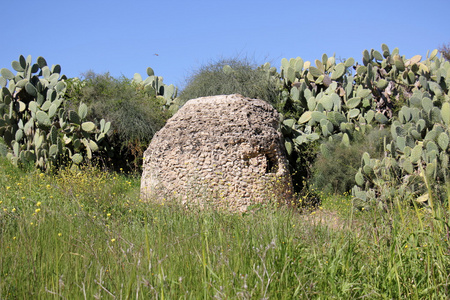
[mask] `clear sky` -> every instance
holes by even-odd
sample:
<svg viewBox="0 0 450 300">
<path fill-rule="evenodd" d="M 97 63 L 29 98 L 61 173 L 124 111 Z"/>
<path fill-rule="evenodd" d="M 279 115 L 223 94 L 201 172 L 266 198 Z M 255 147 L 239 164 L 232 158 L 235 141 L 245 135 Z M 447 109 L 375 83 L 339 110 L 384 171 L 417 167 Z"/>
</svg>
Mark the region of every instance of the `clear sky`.
<svg viewBox="0 0 450 300">
<path fill-rule="evenodd" d="M 278 68 L 282 58 L 301 57 L 306 60 L 320 59 L 323 53 L 341 58 L 352 57 L 361 62 L 363 49 L 381 49 L 381 44 L 385 43 L 392 49 L 398 47 L 401 55 L 408 57 L 418 54 L 425 56 L 428 51 L 450 42 L 450 0 L 400 0 L 345 1 L 265 0 L 177 0 L 119 1 L 81 0 L 77 1 L 57 0 L 9 1 L 1 0 L 0 68 L 11 68 L 11 61 L 18 59 L 19 55 L 32 55 L 34 61 L 39 56 L 43 56 L 49 64 L 61 64 L 62 73 L 69 77 L 79 77 L 81 73 L 91 70 L 98 73 L 109 72 L 114 76 L 125 76 L 131 78 L 136 72 L 145 75 L 147 67 L 152 67 L 158 76 L 163 76 L 166 84 L 174 84 L 181 87 L 186 77 L 203 64 L 222 58 L 237 57 L 248 57 L 260 64 L 268 61 Z"/>
</svg>

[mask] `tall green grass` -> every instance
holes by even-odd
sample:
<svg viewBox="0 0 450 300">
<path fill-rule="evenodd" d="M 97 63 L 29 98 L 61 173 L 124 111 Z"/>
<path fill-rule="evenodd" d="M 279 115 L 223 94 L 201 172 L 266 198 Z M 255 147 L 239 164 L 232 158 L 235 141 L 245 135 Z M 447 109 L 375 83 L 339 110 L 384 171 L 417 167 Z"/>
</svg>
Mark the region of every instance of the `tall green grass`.
<svg viewBox="0 0 450 300">
<path fill-rule="evenodd" d="M 380 299 L 385 298 L 438 299 L 449 298 L 449 244 L 447 211 L 443 209 L 438 217 L 421 208 L 394 207 L 386 213 L 375 210 L 356 212 L 351 209 L 351 197 L 323 197 L 323 205 L 311 215 L 301 215 L 287 208 L 264 207 L 242 215 L 225 213 L 207 209 L 201 211 L 191 207 L 183 207 L 170 201 L 160 204 L 144 203 L 139 200 L 139 178 L 103 172 L 91 167 L 80 171 L 63 171 L 54 176 L 17 170 L 4 160 L 0 161 L 0 299 L 91 299 L 95 298 L 128 299 L 262 299 L 322 298 L 353 299 L 357 298 Z"/>
</svg>

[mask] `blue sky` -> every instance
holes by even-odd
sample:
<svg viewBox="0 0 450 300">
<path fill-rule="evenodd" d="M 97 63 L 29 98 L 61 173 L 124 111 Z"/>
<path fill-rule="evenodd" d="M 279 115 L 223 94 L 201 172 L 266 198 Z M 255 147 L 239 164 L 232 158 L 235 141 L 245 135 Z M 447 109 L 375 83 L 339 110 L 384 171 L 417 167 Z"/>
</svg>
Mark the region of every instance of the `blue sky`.
<svg viewBox="0 0 450 300">
<path fill-rule="evenodd" d="M 149 1 L 95 1 L 64 1 L 32 1 L 2 1 L 0 5 L 2 26 L 0 49 L 0 68 L 11 68 L 11 61 L 18 59 L 19 55 L 32 55 L 34 61 L 39 56 L 43 56 L 49 64 L 61 64 L 62 73 L 69 77 L 76 77 L 88 70 L 101 73 L 109 71 L 113 76 L 125 76 L 131 78 L 136 72 L 145 75 L 147 67 L 152 67 L 157 75 L 164 77 L 164 82 L 182 87 L 187 76 L 202 65 L 221 58 L 248 57 L 260 64 L 268 61 L 278 68 L 282 58 L 301 57 L 306 60 L 320 59 L 323 53 L 342 58 L 352 57 L 361 62 L 363 49 L 380 49 L 383 42 L 393 49 L 398 46 L 401 55 L 408 57 L 418 54 L 425 56 L 428 51 L 450 42 L 449 0 L 407 1 L 386 0 L 330 1 L 245 0 L 173 1 L 169 0 Z"/>
</svg>

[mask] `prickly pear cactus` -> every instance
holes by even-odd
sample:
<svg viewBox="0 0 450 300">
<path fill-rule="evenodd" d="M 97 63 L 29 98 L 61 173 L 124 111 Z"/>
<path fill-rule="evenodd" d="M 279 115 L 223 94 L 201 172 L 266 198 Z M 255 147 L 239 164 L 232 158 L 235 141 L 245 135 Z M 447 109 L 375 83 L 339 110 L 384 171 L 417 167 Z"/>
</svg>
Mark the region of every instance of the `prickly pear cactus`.
<svg viewBox="0 0 450 300">
<path fill-rule="evenodd" d="M 335 140 L 341 142 L 342 146 L 349 146 L 356 133 L 364 134 L 374 128 L 379 127 L 391 128 L 393 140 L 385 145 L 386 158 L 382 159 L 370 158 L 367 154 L 363 157 L 361 167 L 355 178 L 358 185 L 353 191 L 354 196 L 364 204 L 371 199 L 391 198 L 399 193 L 405 198 L 419 197 L 422 201 L 427 198 L 424 183 L 424 178 L 430 178 L 429 182 L 444 182 L 448 175 L 448 155 L 450 112 L 448 89 L 450 85 L 450 63 L 438 57 L 438 50 L 433 50 L 424 60 L 420 54 L 409 58 L 402 56 L 397 48 L 391 51 L 387 45 L 381 44 L 381 51 L 373 50 L 363 50 L 361 65 L 352 58 L 337 62 L 335 56 L 329 57 L 325 54 L 320 59 L 311 63 L 300 58 L 282 59 L 280 73 L 270 70 L 270 65 L 265 67 L 270 75 L 280 82 L 281 98 L 279 110 L 284 116 L 281 126 L 288 154 L 301 157 L 302 145 L 316 141 Z"/>
<path fill-rule="evenodd" d="M 135 73 L 133 78 L 133 82 L 144 89 L 147 94 L 155 97 L 163 103 L 164 109 L 168 109 L 172 114 L 176 112 L 182 105 L 177 98 L 177 88 L 173 84 L 167 85 L 163 83 L 163 77 L 159 76 L 155 76 L 154 70 L 148 66 L 147 71 L 148 76 L 144 81 L 141 74 Z"/>
<path fill-rule="evenodd" d="M 64 109 L 64 95 L 66 87 L 65 76 L 60 75 L 61 69 L 59 65 L 48 66 L 46 60 L 42 57 L 38 57 L 36 63 L 32 62 L 31 56 L 20 56 L 18 61 L 12 61 L 12 67 L 16 74 L 5 68 L 0 69 L 0 135 L 10 150 L 8 156 L 14 164 L 25 164 L 32 163 L 44 170 L 71 162 L 79 164 L 88 159 L 92 159 L 93 153 L 102 150 L 111 124 L 100 120 L 100 128 L 92 122 L 85 122 L 87 107 L 84 103 L 79 106 L 78 111 Z"/>
<path fill-rule="evenodd" d="M 282 124 L 282 130 L 285 135 L 287 152 L 294 151 L 302 144 L 325 138 L 341 141 L 343 145 L 349 145 L 356 130 L 363 134 L 375 126 L 389 126 L 394 116 L 394 107 L 398 106 L 398 102 L 409 98 L 420 83 L 428 80 L 422 75 L 430 72 L 430 68 L 434 68 L 437 51 L 433 51 L 428 59 L 421 63 L 422 56 L 417 55 L 409 59 L 399 55 L 399 49 L 389 50 L 387 45 L 383 44 L 381 52 L 373 49 L 363 51 L 362 65 L 356 63 L 352 57 L 337 64 L 335 57 L 328 57 L 325 53 L 320 60 L 315 60 L 313 64 L 300 58 L 282 59 L 281 64 L 281 74 L 273 73 L 283 84 L 282 89 L 281 110 L 286 118 Z M 432 82 L 429 87 L 438 94 L 442 91 L 436 82 Z M 442 79 L 446 71 L 442 69 L 434 75 Z"/>
<path fill-rule="evenodd" d="M 417 56 L 405 61 L 397 57 L 394 61 L 396 71 L 394 75 L 408 87 L 410 93 L 404 106 L 400 109 L 391 126 L 392 142 L 384 144 L 386 156 L 382 159 L 372 159 L 366 152 L 362 159 L 361 167 L 355 177 L 357 185 L 353 189 L 353 194 L 362 207 L 372 200 L 376 200 L 380 204 L 385 203 L 394 197 L 411 201 L 426 202 L 430 197 L 429 192 L 433 191 L 436 198 L 443 198 L 440 186 L 449 180 L 449 161 L 450 121 L 450 98 L 448 94 L 450 83 L 450 63 L 436 56 L 437 52 L 435 49 L 425 61 L 421 62 L 421 58 Z"/>
<path fill-rule="evenodd" d="M 315 60 L 314 66 L 308 61 L 304 62 L 300 57 L 282 60 L 280 79 L 283 83 L 281 100 L 284 106 L 281 110 L 287 111 L 282 126 L 282 131 L 285 135 L 286 147 L 289 154 L 299 149 L 302 144 L 322 139 L 335 139 L 348 146 L 355 130 L 365 132 L 371 129 L 374 123 L 387 123 L 387 116 L 382 112 L 377 112 L 375 102 L 376 98 L 371 90 L 365 85 L 359 84 L 358 75 L 353 76 L 351 71 L 355 63 L 353 57 L 337 64 L 335 56 L 329 57 L 325 53 L 320 60 Z"/>
</svg>

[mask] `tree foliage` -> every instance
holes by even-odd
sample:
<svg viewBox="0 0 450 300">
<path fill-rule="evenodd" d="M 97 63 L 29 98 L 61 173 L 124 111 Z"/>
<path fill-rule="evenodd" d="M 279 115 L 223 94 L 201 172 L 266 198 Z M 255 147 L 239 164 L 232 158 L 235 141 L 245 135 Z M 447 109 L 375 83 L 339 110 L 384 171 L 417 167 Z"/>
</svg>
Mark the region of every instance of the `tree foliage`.
<svg viewBox="0 0 450 300">
<path fill-rule="evenodd" d="M 179 98 L 185 102 L 191 99 L 207 96 L 232 94 L 237 93 L 250 98 L 257 98 L 273 104 L 278 101 L 279 91 L 277 81 L 271 77 L 254 63 L 246 59 L 234 58 L 228 59 L 219 59 L 201 67 L 195 71 L 187 78 L 185 86 L 180 94 Z M 231 67 L 229 72 L 223 71 L 226 66 Z"/>
<path fill-rule="evenodd" d="M 124 77 L 118 78 L 112 77 L 109 73 L 97 74 L 91 71 L 89 71 L 83 74 L 84 79 L 80 80 L 76 78 L 69 81 L 66 97 L 70 100 L 68 105 L 77 107 L 78 103 L 83 102 L 88 106 L 90 113 L 88 117 L 93 120 L 100 117 L 112 123 L 112 131 L 109 138 L 114 150 L 111 163 L 116 168 L 139 170 L 143 153 L 148 146 L 154 134 L 163 126 L 170 115 L 168 111 L 163 109 L 163 104 L 155 96 L 151 96 L 130 80 Z"/>
</svg>

